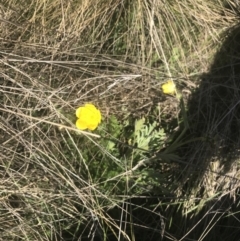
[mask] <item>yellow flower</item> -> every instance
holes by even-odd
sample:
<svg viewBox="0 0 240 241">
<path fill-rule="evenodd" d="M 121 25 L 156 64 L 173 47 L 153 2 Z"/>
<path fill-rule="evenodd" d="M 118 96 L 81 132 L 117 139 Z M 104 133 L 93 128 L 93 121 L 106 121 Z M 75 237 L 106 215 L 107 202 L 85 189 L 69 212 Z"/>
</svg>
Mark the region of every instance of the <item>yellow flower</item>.
<svg viewBox="0 0 240 241">
<path fill-rule="evenodd" d="M 77 119 L 76 123 L 76 127 L 81 130 L 89 129 L 90 130 L 94 130 L 97 128 L 101 121 L 101 112 L 92 104 L 85 104 L 85 106 L 79 107 L 76 111 L 76 115 L 78 119 Z"/>
<path fill-rule="evenodd" d="M 173 96 L 176 92 L 176 87 L 173 81 L 172 80 L 168 80 L 167 82 L 162 85 L 162 87 L 163 93 L 168 94 L 172 94 Z"/>
</svg>

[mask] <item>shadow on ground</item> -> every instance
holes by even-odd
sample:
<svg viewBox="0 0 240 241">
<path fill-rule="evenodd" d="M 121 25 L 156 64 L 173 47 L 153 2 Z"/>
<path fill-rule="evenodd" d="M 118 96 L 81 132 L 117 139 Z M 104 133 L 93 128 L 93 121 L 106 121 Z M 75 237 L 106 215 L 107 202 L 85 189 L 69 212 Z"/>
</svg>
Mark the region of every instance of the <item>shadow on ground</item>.
<svg viewBox="0 0 240 241">
<path fill-rule="evenodd" d="M 197 197 L 195 201 L 189 203 L 188 210 L 193 210 L 185 218 L 180 215 L 177 219 L 177 211 L 173 219 L 173 226 L 168 230 L 174 238 L 172 239 L 165 236 L 165 240 L 240 240 L 240 216 L 238 210 L 239 198 L 240 172 L 239 149 L 240 151 L 240 26 L 235 26 L 222 36 L 223 40 L 222 45 L 214 57 L 213 62 L 210 67 L 209 72 L 202 75 L 199 87 L 193 95 L 187 106 L 188 106 L 189 123 L 190 128 L 187 137 L 190 140 L 199 140 L 184 148 L 186 165 L 183 166 L 183 192 L 189 196 Z"/>
<path fill-rule="evenodd" d="M 187 154 L 187 161 L 190 165 L 195 167 L 195 172 L 196 186 L 203 180 L 208 180 L 210 185 L 203 183 L 202 187 L 221 192 L 231 191 L 238 187 L 240 182 L 239 160 L 240 140 L 240 27 L 238 26 L 229 30 L 225 35 L 222 46 L 216 54 L 212 64 L 208 73 L 202 75 L 200 87 L 193 95 L 188 105 L 189 111 L 190 129 L 188 134 L 190 138 L 198 138 L 202 140 L 190 145 L 186 150 Z M 204 179 L 205 174 L 209 175 Z M 201 193 L 206 190 L 201 189 Z M 208 178 L 212 175 L 211 180 Z M 192 167 L 189 171 L 192 172 Z"/>
</svg>

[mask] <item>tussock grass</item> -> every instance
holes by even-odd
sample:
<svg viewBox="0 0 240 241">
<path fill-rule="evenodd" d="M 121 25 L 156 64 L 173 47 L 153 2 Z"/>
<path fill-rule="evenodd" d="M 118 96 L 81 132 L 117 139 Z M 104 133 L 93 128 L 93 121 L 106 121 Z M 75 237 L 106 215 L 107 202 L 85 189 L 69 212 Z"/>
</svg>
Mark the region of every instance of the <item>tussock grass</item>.
<svg viewBox="0 0 240 241">
<path fill-rule="evenodd" d="M 229 214 L 228 201 L 224 202 L 222 216 L 217 215 L 218 205 L 230 192 L 234 200 L 229 201 L 231 204 L 238 201 L 239 160 L 237 152 L 233 153 L 233 149 L 238 150 L 238 138 L 234 139 L 231 151 L 235 157 L 224 156 L 219 147 L 223 148 L 232 136 L 232 122 L 237 120 L 236 100 L 239 98 L 237 76 L 233 70 L 236 63 L 231 62 L 237 54 L 233 53 L 222 66 L 228 66 L 228 61 L 233 68 L 227 73 L 231 76 L 226 84 L 229 91 L 234 89 L 234 98 L 227 102 L 225 97 L 214 99 L 223 79 L 217 79 L 215 71 L 220 66 L 217 62 L 224 54 L 220 48 L 224 31 L 237 23 L 237 7 L 229 0 L 225 5 L 219 0 L 205 1 L 99 1 L 64 1 L 60 0 L 36 1 L 27 1 L 8 0 L 0 4 L 1 57 L 0 64 L 0 166 L 1 184 L 0 239 L 5 240 L 136 240 L 157 240 L 160 236 L 167 240 L 183 240 L 191 235 L 193 230 L 206 230 L 201 233 L 195 232 L 194 240 L 204 240 L 208 232 L 214 228 L 221 217 L 238 215 L 234 211 Z M 175 98 L 163 96 L 159 87 L 167 78 L 172 78 L 183 93 L 183 97 L 189 111 L 190 138 L 210 138 L 214 148 L 214 155 L 208 141 L 197 142 L 172 154 L 181 155 L 182 151 L 187 150 L 183 157 L 186 164 L 179 172 L 180 163 L 166 164 L 166 174 L 159 179 L 178 177 L 173 183 L 179 187 L 169 191 L 161 182 L 159 190 L 166 188 L 170 196 L 149 198 L 154 194 L 148 185 L 134 193 L 132 180 L 139 180 L 135 170 L 140 167 L 132 159 L 126 160 L 124 155 L 120 156 L 110 152 L 105 145 L 104 138 L 98 138 L 102 131 L 108 134 L 107 124 L 94 134 L 82 133 L 76 130 L 72 121 L 75 109 L 83 103 L 92 102 L 100 108 L 106 123 L 110 123 L 111 115 L 115 115 L 121 124 L 130 116 L 136 118 L 147 117 L 158 104 L 160 106 L 162 123 L 169 123 L 178 118 L 179 102 Z M 199 229 L 196 209 L 203 210 L 202 218 L 203 222 L 212 218 L 215 220 L 211 226 L 204 225 Z M 224 111 L 220 108 L 215 111 L 215 105 L 229 104 L 230 108 Z M 202 81 L 204 72 L 208 72 L 206 86 Z M 200 87 L 190 100 L 190 94 L 200 83 Z M 186 227 L 182 227 L 176 219 L 179 215 Z M 217 128 L 220 124 L 226 127 L 224 132 Z M 201 107 L 198 112 L 194 111 L 196 104 Z M 210 215 L 211 211 L 216 214 L 214 218 Z M 186 212 L 186 216 L 180 215 L 182 211 Z M 194 219 L 193 226 L 187 226 Z M 172 207 L 173 203 L 177 206 L 176 210 Z M 214 56 L 220 50 L 221 55 Z M 231 165 L 227 165 L 229 157 Z M 193 120 L 198 120 L 199 126 Z M 221 70 L 217 75 L 222 75 Z"/>
</svg>

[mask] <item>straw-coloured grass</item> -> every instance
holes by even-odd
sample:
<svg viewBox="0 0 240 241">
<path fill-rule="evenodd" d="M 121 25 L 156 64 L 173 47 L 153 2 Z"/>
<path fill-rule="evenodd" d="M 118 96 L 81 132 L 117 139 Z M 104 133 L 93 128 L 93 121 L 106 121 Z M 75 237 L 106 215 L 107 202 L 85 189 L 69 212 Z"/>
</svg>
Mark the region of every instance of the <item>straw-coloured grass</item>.
<svg viewBox="0 0 240 241">
<path fill-rule="evenodd" d="M 154 240 L 158 237 L 175 240 L 174 236 L 188 236 L 187 228 L 175 233 L 164 224 L 176 216 L 164 207 L 164 202 L 181 200 L 186 212 L 202 207 L 199 198 L 205 198 L 206 202 L 227 195 L 230 191 L 236 202 L 239 173 L 239 163 L 237 154 L 239 138 L 232 140 L 231 152 L 235 156 L 227 166 L 222 150 L 234 132 L 232 123 L 237 121 L 238 76 L 232 68 L 228 73 L 231 77 L 226 84 L 229 92 L 233 93 L 234 98 L 227 97 L 217 98 L 214 92 L 218 87 L 221 92 L 221 79 L 210 81 L 216 74 L 214 70 L 220 66 L 216 62 L 220 57 L 216 53 L 221 49 L 223 32 L 237 23 L 237 6 L 229 0 L 225 5 L 219 0 L 203 1 L 136 1 L 120 1 L 88 0 L 78 1 L 46 0 L 28 1 L 8 0 L 0 4 L 0 70 L 0 172 L 1 180 L 0 240 L 108 240 L 137 240 L 139 233 L 143 232 L 142 240 Z M 189 116 L 190 141 L 198 137 L 201 142 L 193 141 L 192 145 L 181 145 L 181 139 L 174 157 L 181 155 L 183 167 L 179 172 L 180 162 L 163 164 L 161 171 L 158 164 L 135 163 L 134 155 L 129 159 L 128 150 L 120 145 L 124 142 L 131 146 L 132 137 L 126 130 L 124 138 L 117 140 L 119 152 L 115 152 L 108 148 L 102 133 L 114 135 L 109 128 L 113 115 L 119 123 L 114 125 L 126 129 L 127 120 L 146 118 L 158 119 L 158 128 L 164 126 L 172 133 L 181 128 L 181 112 L 178 99 L 163 94 L 160 87 L 167 79 L 172 79 L 183 96 Z M 76 108 L 85 103 L 93 103 L 100 109 L 103 116 L 103 125 L 96 133 L 79 132 L 74 126 L 74 115 Z M 164 182 L 158 188 L 159 193 L 169 193 L 169 197 L 150 199 L 152 183 L 145 184 L 140 173 L 150 173 L 151 165 L 156 165 L 160 174 L 156 180 L 169 179 L 177 188 L 168 189 Z M 237 62 L 232 63 L 233 58 L 228 58 L 230 66 L 235 66 Z M 193 110 L 197 106 L 203 108 L 204 112 Z M 207 82 L 203 81 L 203 72 L 207 73 Z M 226 126 L 225 131 L 221 132 L 218 126 Z M 203 241 L 204 234 L 194 238 Z M 217 154 L 212 154 L 209 141 Z M 231 106 L 223 112 L 223 104 Z M 215 110 L 216 102 L 222 107 Z M 169 146 L 161 146 L 160 152 Z M 196 166 L 202 160 L 205 165 Z M 164 210 L 166 217 L 159 214 Z M 205 234 L 210 230 L 205 226 Z M 160 111 L 156 115 L 156 106 Z M 198 120 L 198 126 L 193 120 Z"/>
</svg>

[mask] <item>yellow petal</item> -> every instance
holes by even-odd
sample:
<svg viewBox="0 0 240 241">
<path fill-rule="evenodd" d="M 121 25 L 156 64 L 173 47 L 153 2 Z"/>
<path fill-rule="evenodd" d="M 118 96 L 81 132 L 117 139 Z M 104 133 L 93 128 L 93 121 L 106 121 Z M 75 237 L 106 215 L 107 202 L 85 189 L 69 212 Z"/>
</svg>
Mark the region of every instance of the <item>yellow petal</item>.
<svg viewBox="0 0 240 241">
<path fill-rule="evenodd" d="M 93 123 L 93 124 L 88 125 L 88 129 L 91 130 L 95 130 L 97 128 L 98 124 L 97 123 Z"/>
<path fill-rule="evenodd" d="M 101 121 L 101 114 L 99 110 L 97 108 L 96 111 L 96 118 L 98 121 L 99 124 Z"/>
<path fill-rule="evenodd" d="M 90 104 L 85 104 L 84 106 L 80 107 L 76 110 L 76 115 L 78 118 L 76 125 L 77 128 L 83 130 L 89 128 L 87 129 L 93 130 L 97 128 L 101 121 L 101 113 L 94 105 Z"/>
<path fill-rule="evenodd" d="M 84 130 L 88 128 L 88 127 L 87 123 L 84 122 L 80 119 L 79 118 L 76 122 L 76 127 L 81 130 Z"/>
<path fill-rule="evenodd" d="M 162 86 L 163 93 L 168 94 L 172 94 L 172 95 L 176 93 L 176 87 L 173 81 L 171 80 L 169 80 L 164 84 Z"/>
<path fill-rule="evenodd" d="M 76 112 L 76 116 L 79 118 L 81 116 L 81 112 L 83 108 L 84 107 L 80 107 L 78 108 L 77 108 Z"/>
<path fill-rule="evenodd" d="M 85 107 L 92 110 L 93 111 L 94 111 L 98 109 L 92 104 L 88 104 L 90 103 L 86 104 L 85 103 Z"/>
</svg>

